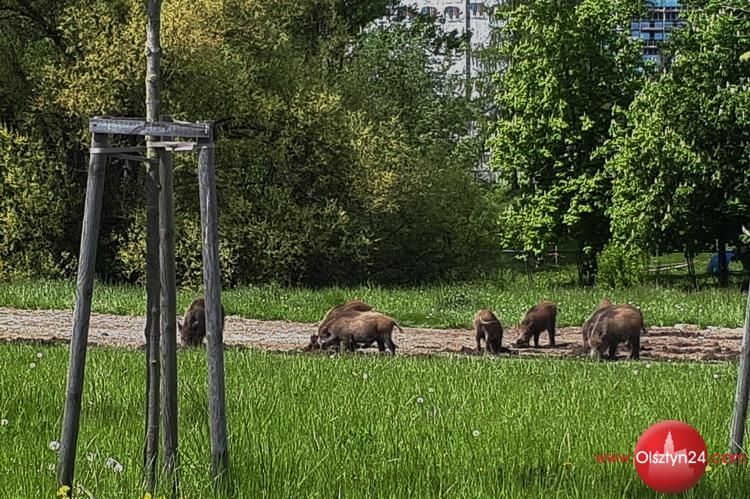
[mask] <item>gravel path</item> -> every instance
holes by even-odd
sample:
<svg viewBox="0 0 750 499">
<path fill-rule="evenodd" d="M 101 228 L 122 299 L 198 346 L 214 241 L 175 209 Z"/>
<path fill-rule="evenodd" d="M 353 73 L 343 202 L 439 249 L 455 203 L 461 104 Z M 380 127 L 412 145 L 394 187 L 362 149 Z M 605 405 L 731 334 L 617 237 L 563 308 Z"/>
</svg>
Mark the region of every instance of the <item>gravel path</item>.
<svg viewBox="0 0 750 499">
<path fill-rule="evenodd" d="M 677 325 L 673 327 L 648 327 L 649 333 L 643 337 L 641 358 L 647 360 L 730 360 L 738 358 L 741 348 L 742 330 L 710 327 L 705 329 L 687 325 Z M 247 347 L 275 351 L 299 351 L 307 345 L 310 335 L 316 331 L 316 325 L 283 321 L 263 321 L 227 316 L 225 328 L 225 345 Z M 0 307 L 0 341 L 20 342 L 68 343 L 70 339 L 73 311 L 23 310 Z M 474 354 L 474 338 L 470 330 L 410 328 L 404 328 L 405 334 L 395 333 L 395 340 L 399 348 L 398 353 L 406 355 Z M 115 346 L 129 348 L 142 348 L 144 344 L 143 332 L 145 317 L 92 314 L 89 333 L 89 344 L 96 346 Z M 558 328 L 556 348 L 547 348 L 547 334 L 541 335 L 541 348 L 511 349 L 510 355 L 533 356 L 573 356 L 581 354 L 581 342 L 580 327 Z M 516 328 L 507 328 L 503 341 L 506 347 L 516 338 Z M 627 355 L 627 347 L 623 346 L 618 350 L 620 357 Z"/>
</svg>

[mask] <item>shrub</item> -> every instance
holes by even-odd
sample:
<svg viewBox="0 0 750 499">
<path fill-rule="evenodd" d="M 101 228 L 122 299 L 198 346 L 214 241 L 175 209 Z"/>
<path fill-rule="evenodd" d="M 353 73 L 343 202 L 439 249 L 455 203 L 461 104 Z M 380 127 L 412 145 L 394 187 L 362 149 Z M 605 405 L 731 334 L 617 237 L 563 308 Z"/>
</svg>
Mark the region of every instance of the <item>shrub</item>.
<svg viewBox="0 0 750 499">
<path fill-rule="evenodd" d="M 647 257 L 645 252 L 637 247 L 629 246 L 623 246 L 615 244 L 609 244 L 605 248 L 599 255 L 597 260 L 598 264 L 597 282 L 600 286 L 611 288 L 626 287 L 642 283 L 647 271 Z"/>
</svg>

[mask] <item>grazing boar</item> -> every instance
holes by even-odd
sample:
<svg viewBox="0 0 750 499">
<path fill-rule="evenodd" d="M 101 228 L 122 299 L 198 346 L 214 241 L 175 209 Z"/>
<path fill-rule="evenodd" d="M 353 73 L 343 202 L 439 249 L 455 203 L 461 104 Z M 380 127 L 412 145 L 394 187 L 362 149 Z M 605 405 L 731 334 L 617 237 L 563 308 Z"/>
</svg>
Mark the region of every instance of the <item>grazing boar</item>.
<svg viewBox="0 0 750 499">
<path fill-rule="evenodd" d="M 595 322 L 601 313 L 605 310 L 610 308 L 612 304 L 611 301 L 604 297 L 600 302 L 597 308 L 593 314 L 585 321 L 582 327 L 582 335 L 583 343 L 584 347 L 588 347 L 588 339 L 590 335 L 591 330 Z"/>
<path fill-rule="evenodd" d="M 332 308 L 326 313 L 321 322 L 318 329 L 318 336 L 321 332 L 330 322 L 343 315 L 361 312 L 367 312 L 372 310 L 372 307 L 368 304 L 360 300 L 350 300 Z"/>
<path fill-rule="evenodd" d="M 609 305 L 598 308 L 589 320 L 588 328 L 584 328 L 588 342 L 583 345 L 589 347 L 591 357 L 601 359 L 607 351 L 609 360 L 615 360 L 617 347 L 621 343 L 627 343 L 631 350 L 630 358 L 638 361 L 640 352 L 640 336 L 646 333 L 642 313 L 636 308 L 630 305 L 624 304 L 622 305 Z"/>
<path fill-rule="evenodd" d="M 318 336 L 318 342 L 323 350 L 337 343 L 341 352 L 348 351 L 354 351 L 357 344 L 369 344 L 376 342 L 380 352 L 387 350 L 394 355 L 397 347 L 392 338 L 393 328 L 395 327 L 403 334 L 402 328 L 397 324 L 395 320 L 381 313 L 372 311 L 365 311 L 356 313 L 344 314 L 330 321 L 323 327 Z"/>
<path fill-rule="evenodd" d="M 539 338 L 541 333 L 546 330 L 549 336 L 549 345 L 554 348 L 555 344 L 556 321 L 557 307 L 555 303 L 550 301 L 542 301 L 528 310 L 520 324 L 519 335 L 515 343 L 516 347 L 528 347 L 531 338 L 533 337 L 535 349 L 539 347 Z"/>
<path fill-rule="evenodd" d="M 477 348 L 477 352 L 481 352 L 481 341 L 485 340 L 486 351 L 492 353 L 500 353 L 502 346 L 503 329 L 500 322 L 496 316 L 491 310 L 485 309 L 480 309 L 477 313 L 473 322 L 474 329 Z"/>
<path fill-rule="evenodd" d="M 201 345 L 206 335 L 206 319 L 205 302 L 204 298 L 198 298 L 192 302 L 186 312 L 182 323 L 178 323 L 178 329 L 180 333 L 182 345 L 186 347 Z M 222 303 L 221 309 L 222 311 L 222 328 L 225 322 L 225 310 Z"/>
</svg>

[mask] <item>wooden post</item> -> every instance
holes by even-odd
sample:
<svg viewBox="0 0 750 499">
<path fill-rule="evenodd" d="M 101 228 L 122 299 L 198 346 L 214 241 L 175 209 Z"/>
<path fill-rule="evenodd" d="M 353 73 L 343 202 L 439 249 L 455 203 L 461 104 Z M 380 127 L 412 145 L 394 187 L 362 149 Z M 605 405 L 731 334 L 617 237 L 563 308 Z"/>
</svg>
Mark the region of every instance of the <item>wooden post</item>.
<svg viewBox="0 0 750 499">
<path fill-rule="evenodd" d="M 164 449 L 165 469 L 171 481 L 173 493 L 176 496 L 179 482 L 178 471 L 178 395 L 176 343 L 176 284 L 175 261 L 175 234 L 173 180 L 173 160 L 171 152 L 162 150 L 160 154 L 160 180 L 161 188 L 159 198 L 160 260 L 161 290 L 161 321 L 162 359 L 163 370 L 162 377 L 162 395 L 164 434 Z"/>
<path fill-rule="evenodd" d="M 735 399 L 733 414 L 730 431 L 730 453 L 737 454 L 744 451 L 743 444 L 747 414 L 748 404 L 748 400 L 750 393 L 750 291 L 748 291 L 748 299 L 747 299 L 743 338 L 739 365 Z"/>
<path fill-rule="evenodd" d="M 160 295 L 159 208 L 159 167 L 157 163 L 149 161 L 147 168 L 146 186 L 147 192 L 147 218 L 146 271 L 147 311 L 145 332 L 147 369 L 146 378 L 146 418 L 145 425 L 146 433 L 144 449 L 144 466 L 147 492 L 154 493 L 157 479 L 157 464 L 159 440 L 160 396 Z M 147 67 L 145 84 L 146 88 L 146 120 L 150 122 L 158 122 L 160 110 L 160 98 L 159 75 L 161 49 L 160 44 L 160 14 L 161 0 L 149 0 L 146 45 Z M 148 158 L 157 158 L 157 152 L 152 148 L 148 148 Z M 156 137 L 147 137 L 148 142 Z"/>
<path fill-rule="evenodd" d="M 213 129 L 211 126 L 211 139 L 199 139 L 199 175 L 201 226 L 201 233 L 203 244 L 203 270 L 206 310 L 206 328 L 208 345 L 209 407 L 209 423 L 211 443 L 212 469 L 212 477 L 219 488 L 227 486 L 226 474 L 229 465 L 226 426 L 223 343 L 223 325 L 221 307 L 221 295 L 218 236 L 218 217 L 214 154 Z"/>
<path fill-rule="evenodd" d="M 99 151 L 107 146 L 107 135 L 93 134 L 89 166 L 78 268 L 76 300 L 72 333 L 68 374 L 66 399 L 64 409 L 60 451 L 57 469 L 58 485 L 72 487 L 83 389 L 87 342 L 93 292 L 97 243 L 102 206 L 106 166 L 106 154 Z"/>
</svg>

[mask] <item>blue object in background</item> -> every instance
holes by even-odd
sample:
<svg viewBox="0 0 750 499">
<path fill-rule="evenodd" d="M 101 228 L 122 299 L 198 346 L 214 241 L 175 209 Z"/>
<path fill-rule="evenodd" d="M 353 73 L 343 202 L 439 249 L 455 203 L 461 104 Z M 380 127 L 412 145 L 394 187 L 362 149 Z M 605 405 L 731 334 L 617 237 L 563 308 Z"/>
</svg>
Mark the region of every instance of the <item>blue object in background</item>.
<svg viewBox="0 0 750 499">
<path fill-rule="evenodd" d="M 719 274 L 719 257 L 718 252 L 712 256 L 708 265 L 708 269 L 707 270 L 709 274 L 715 274 L 713 275 Z M 729 266 L 729 263 L 733 260 L 734 256 L 734 251 L 726 251 L 725 257 L 727 266 Z"/>
</svg>

